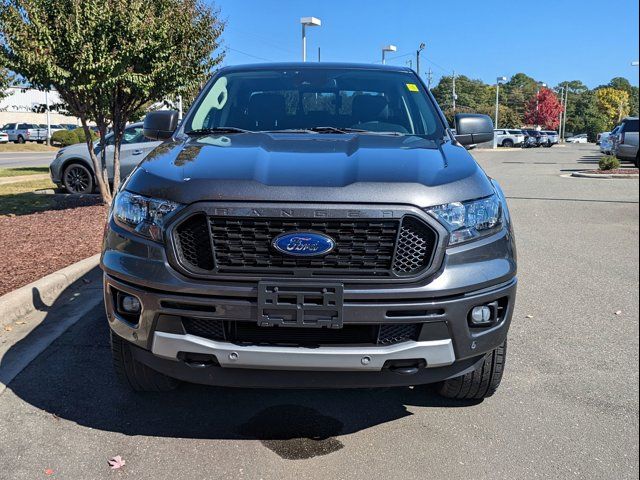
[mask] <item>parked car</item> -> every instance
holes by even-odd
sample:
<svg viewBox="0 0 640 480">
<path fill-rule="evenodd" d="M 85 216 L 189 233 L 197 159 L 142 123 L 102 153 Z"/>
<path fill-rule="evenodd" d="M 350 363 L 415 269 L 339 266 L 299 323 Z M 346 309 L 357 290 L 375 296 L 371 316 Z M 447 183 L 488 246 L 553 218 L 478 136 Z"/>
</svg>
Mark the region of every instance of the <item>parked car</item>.
<svg viewBox="0 0 640 480">
<path fill-rule="evenodd" d="M 639 121 L 638 117 L 627 117 L 622 121 L 616 134 L 612 139 L 612 153 L 616 155 L 617 158 L 622 160 L 633 161 L 636 166 L 640 168 L 639 155 Z"/>
<path fill-rule="evenodd" d="M 31 141 L 42 143 L 46 141 L 47 137 L 47 131 L 45 126 L 44 130 L 40 125 L 29 123 L 10 123 L 4 125 L 1 130 L 7 133 L 10 141 L 17 143 L 23 143 Z"/>
<path fill-rule="evenodd" d="M 523 143 L 523 148 L 535 148 L 541 146 L 541 138 L 542 136 L 540 131 L 533 129 L 522 129 L 523 134 L 525 135 L 525 139 Z"/>
<path fill-rule="evenodd" d="M 549 142 L 549 138 L 546 132 L 542 131 L 541 130 L 538 139 L 538 146 L 547 148 L 551 146 Z"/>
<path fill-rule="evenodd" d="M 60 126 L 64 129 L 69 130 L 73 130 L 77 128 L 79 128 L 79 126 L 75 124 L 65 123 L 64 124 L 60 124 Z"/>
<path fill-rule="evenodd" d="M 69 193 L 75 194 L 90 193 L 94 191 L 97 185 L 92 162 L 85 143 L 80 143 L 59 149 L 50 167 L 50 175 L 52 180 L 59 188 L 63 188 Z M 151 141 L 142 135 L 142 123 L 136 123 L 127 127 L 124 132 L 120 153 L 120 173 L 122 178 L 126 177 L 144 157 L 161 142 Z M 113 158 L 114 154 L 113 133 L 106 136 L 107 169 L 110 181 L 113 179 Z M 94 145 L 96 154 L 100 154 L 98 141 Z"/>
<path fill-rule="evenodd" d="M 516 147 L 520 147 L 524 141 L 525 137 L 524 133 L 520 130 L 514 129 L 495 129 L 494 132 L 496 139 L 496 144 L 499 146 L 509 148 Z"/>
<path fill-rule="evenodd" d="M 549 130 L 542 131 L 542 132 L 547 135 L 547 145 L 545 146 L 551 147 L 559 143 L 559 136 L 558 132 Z"/>
<path fill-rule="evenodd" d="M 9 136 L 6 132 L 2 131 L 0 131 L 0 143 L 8 143 L 9 141 Z"/>
<path fill-rule="evenodd" d="M 599 148 L 601 153 L 608 155 L 612 155 L 612 139 L 617 133 L 619 129 L 619 125 L 610 132 L 602 132 L 600 135 L 600 141 Z"/>
<path fill-rule="evenodd" d="M 481 399 L 492 395 L 500 385 L 506 354 L 506 338 L 515 302 L 516 280 L 515 242 L 505 198 L 497 183 L 486 175 L 463 146 L 493 141 L 493 124 L 487 115 L 456 114 L 456 138 L 417 74 L 406 67 L 320 63 L 294 63 L 223 67 L 215 73 L 177 128 L 177 111 L 149 112 L 144 123 L 144 134 L 162 143 L 134 170 L 115 197 L 105 231 L 101 263 L 113 361 L 117 375 L 128 387 L 141 391 L 167 391 L 182 381 L 229 386 L 316 388 L 402 386 L 436 383 L 438 392 L 448 398 Z"/>
<path fill-rule="evenodd" d="M 566 138 L 565 141 L 567 143 L 588 143 L 588 138 L 587 134 L 579 134 Z"/>
<path fill-rule="evenodd" d="M 607 135 L 607 136 L 611 133 L 609 132 L 601 132 L 596 135 L 596 144 L 598 147 L 601 143 L 601 142 L 603 135 Z"/>
</svg>

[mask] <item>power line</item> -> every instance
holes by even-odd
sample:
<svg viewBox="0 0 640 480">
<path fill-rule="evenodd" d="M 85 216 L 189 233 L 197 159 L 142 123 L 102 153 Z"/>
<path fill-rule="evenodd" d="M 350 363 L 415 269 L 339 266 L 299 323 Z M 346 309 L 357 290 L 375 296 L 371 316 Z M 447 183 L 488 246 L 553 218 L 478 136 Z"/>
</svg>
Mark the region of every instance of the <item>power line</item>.
<svg viewBox="0 0 640 480">
<path fill-rule="evenodd" d="M 252 58 L 264 61 L 271 62 L 274 60 L 258 56 L 233 48 L 229 47 L 225 47 L 226 50 L 228 50 L 236 52 Z"/>
</svg>

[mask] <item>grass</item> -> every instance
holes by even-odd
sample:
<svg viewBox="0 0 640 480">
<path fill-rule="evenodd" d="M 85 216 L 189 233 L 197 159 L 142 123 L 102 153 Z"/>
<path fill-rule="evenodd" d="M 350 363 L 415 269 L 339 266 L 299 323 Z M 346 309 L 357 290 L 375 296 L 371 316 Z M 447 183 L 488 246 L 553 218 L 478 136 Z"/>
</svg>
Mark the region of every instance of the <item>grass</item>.
<svg viewBox="0 0 640 480">
<path fill-rule="evenodd" d="M 10 142 L 8 143 L 0 144 L 0 153 L 5 152 L 46 152 L 57 151 L 58 147 L 47 146 L 46 144 L 40 144 L 32 142 L 23 144 L 17 144 Z"/>
<path fill-rule="evenodd" d="M 18 167 L 16 168 L 0 168 L 0 178 L 4 177 L 8 177 L 28 175 L 45 174 L 49 171 L 48 167 Z"/>
<path fill-rule="evenodd" d="M 48 179 L 32 180 L 7 184 L 0 184 L 0 215 L 22 215 L 32 213 L 49 209 L 53 204 L 55 195 L 51 194 L 36 194 L 34 190 L 47 189 L 52 189 L 56 186 Z"/>
</svg>

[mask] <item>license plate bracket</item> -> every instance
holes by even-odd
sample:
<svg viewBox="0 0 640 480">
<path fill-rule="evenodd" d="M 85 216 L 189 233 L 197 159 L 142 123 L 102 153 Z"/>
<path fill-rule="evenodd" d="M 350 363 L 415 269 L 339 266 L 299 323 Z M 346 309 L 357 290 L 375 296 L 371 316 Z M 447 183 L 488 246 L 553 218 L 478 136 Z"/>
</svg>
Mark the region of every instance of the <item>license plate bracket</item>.
<svg viewBox="0 0 640 480">
<path fill-rule="evenodd" d="M 270 327 L 274 326 L 287 327 L 322 328 L 343 328 L 343 301 L 344 285 L 337 283 L 330 283 L 319 285 L 299 283 L 267 282 L 258 282 L 258 309 L 257 322 L 259 326 Z"/>
</svg>

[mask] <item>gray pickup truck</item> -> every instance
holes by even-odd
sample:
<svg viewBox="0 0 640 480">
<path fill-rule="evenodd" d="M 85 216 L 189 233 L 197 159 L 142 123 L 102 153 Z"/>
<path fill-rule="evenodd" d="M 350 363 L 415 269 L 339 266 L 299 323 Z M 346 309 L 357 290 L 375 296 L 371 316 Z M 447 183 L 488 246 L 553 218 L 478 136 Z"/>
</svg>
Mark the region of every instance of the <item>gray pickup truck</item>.
<svg viewBox="0 0 640 480">
<path fill-rule="evenodd" d="M 635 166 L 640 168 L 639 147 L 639 121 L 638 117 L 629 117 L 624 119 L 616 129 L 616 133 L 611 135 L 612 151 L 618 159 L 634 162 Z"/>
<path fill-rule="evenodd" d="M 492 395 L 500 384 L 506 359 L 507 337 L 516 299 L 516 246 L 507 204 L 499 185 L 481 169 L 463 146 L 493 141 L 493 124 L 486 115 L 457 114 L 455 137 L 427 87 L 413 71 L 404 67 L 321 63 L 291 63 L 227 67 L 220 70 L 207 84 L 179 126 L 177 112 L 151 112 L 144 121 L 144 135 L 153 140 L 163 140 L 128 177 L 115 197 L 106 227 L 101 264 L 104 274 L 104 295 L 115 371 L 124 383 L 137 391 L 167 391 L 183 381 L 222 386 L 318 388 L 434 385 L 443 397 L 479 400 Z"/>
<path fill-rule="evenodd" d="M 7 133 L 10 142 L 20 143 L 33 142 L 44 143 L 47 139 L 47 128 L 37 124 L 29 123 L 10 123 L 4 125 L 0 130 Z"/>
</svg>

